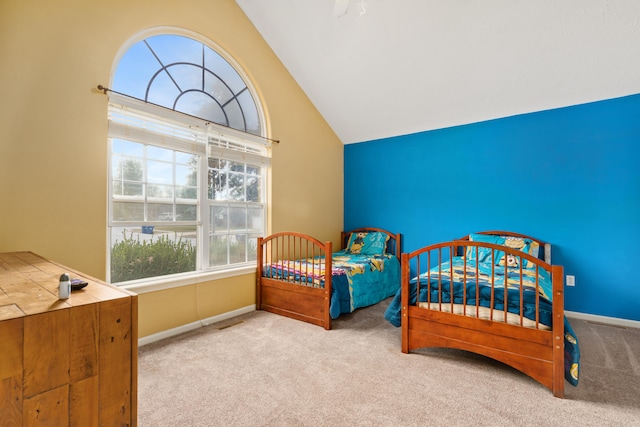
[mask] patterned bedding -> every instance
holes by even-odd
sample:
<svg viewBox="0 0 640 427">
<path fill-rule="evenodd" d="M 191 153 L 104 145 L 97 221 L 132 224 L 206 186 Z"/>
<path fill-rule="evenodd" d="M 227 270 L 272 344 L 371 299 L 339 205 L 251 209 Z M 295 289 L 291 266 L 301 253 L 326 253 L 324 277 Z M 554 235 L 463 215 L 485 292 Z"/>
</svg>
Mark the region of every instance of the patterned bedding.
<svg viewBox="0 0 640 427">
<path fill-rule="evenodd" d="M 531 320 L 534 327 L 536 321 L 551 328 L 552 322 L 552 307 L 551 303 L 552 283 L 547 271 L 540 268 L 538 281 L 540 297 L 536 311 L 536 269 L 522 268 L 522 285 L 520 277 L 520 268 L 497 266 L 489 262 L 478 262 L 467 259 L 466 263 L 463 257 L 453 257 L 452 262 L 447 261 L 412 279 L 410 283 L 410 304 L 416 304 L 416 284 L 419 283 L 420 295 L 419 302 L 431 306 L 433 310 L 446 306 L 446 312 L 450 310 L 452 299 L 454 305 L 468 306 L 457 312 L 473 312 L 477 301 L 479 306 L 493 311 L 493 320 L 511 323 L 504 314 L 504 307 L 519 320 L 521 305 L 524 317 Z M 565 377 L 574 387 L 578 382 L 579 360 L 580 354 L 576 335 L 565 316 L 564 322 L 565 336 Z M 384 318 L 395 326 L 401 326 L 401 294 L 399 290 L 385 312 Z M 494 283 L 493 296 L 491 286 L 492 276 Z"/>
<path fill-rule="evenodd" d="M 355 309 L 375 304 L 397 293 L 400 287 L 400 264 L 398 258 L 390 254 L 373 255 L 355 254 L 344 250 L 333 253 L 332 274 L 332 291 L 330 309 L 330 317 L 334 319 L 345 313 L 352 313 Z M 264 276 L 293 281 L 302 281 L 313 287 L 324 287 L 324 256 L 292 261 L 279 261 L 264 269 Z"/>
</svg>

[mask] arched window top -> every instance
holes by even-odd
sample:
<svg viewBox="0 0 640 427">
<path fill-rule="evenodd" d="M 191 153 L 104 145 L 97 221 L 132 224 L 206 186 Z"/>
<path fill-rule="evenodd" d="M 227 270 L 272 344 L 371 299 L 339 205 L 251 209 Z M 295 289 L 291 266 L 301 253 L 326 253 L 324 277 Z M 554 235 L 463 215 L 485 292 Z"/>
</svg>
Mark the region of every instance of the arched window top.
<svg viewBox="0 0 640 427">
<path fill-rule="evenodd" d="M 149 37 L 131 46 L 120 60 L 112 84 L 114 90 L 132 97 L 173 110 L 195 116 L 205 120 L 262 137 L 262 127 L 257 105 L 246 83 L 233 66 L 218 53 L 201 42 L 185 36 L 170 34 L 164 34 Z"/>
</svg>

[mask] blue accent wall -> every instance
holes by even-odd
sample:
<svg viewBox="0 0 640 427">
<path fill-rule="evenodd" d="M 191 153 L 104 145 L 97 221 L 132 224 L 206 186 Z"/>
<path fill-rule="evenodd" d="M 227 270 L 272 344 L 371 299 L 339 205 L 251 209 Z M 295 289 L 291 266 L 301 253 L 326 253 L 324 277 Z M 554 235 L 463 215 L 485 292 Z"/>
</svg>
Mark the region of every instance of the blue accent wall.
<svg viewBox="0 0 640 427">
<path fill-rule="evenodd" d="M 571 311 L 640 321 L 640 283 L 635 246 L 640 244 L 640 94 L 626 97 L 431 131 L 354 144 L 345 145 L 344 168 L 345 181 L 344 228 L 375 226 L 404 234 L 403 251 L 408 252 L 429 244 L 461 237 L 471 232 L 493 229 L 521 232 L 551 243 L 553 264 L 563 264 L 566 274 L 576 276 L 576 287 L 565 287 L 565 308 Z"/>
</svg>

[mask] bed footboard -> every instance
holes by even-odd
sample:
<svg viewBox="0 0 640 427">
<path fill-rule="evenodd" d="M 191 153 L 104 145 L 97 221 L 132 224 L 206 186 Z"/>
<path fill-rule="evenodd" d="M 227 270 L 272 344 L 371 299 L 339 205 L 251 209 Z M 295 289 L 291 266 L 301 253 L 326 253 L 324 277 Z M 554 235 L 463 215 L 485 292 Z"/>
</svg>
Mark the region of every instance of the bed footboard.
<svg viewBox="0 0 640 427">
<path fill-rule="evenodd" d="M 502 362 L 524 373 L 550 389 L 556 397 L 564 397 L 564 347 L 563 266 L 553 266 L 531 255 L 503 246 L 466 240 L 458 240 L 428 246 L 412 252 L 402 254 L 401 281 L 402 351 L 407 353 L 415 349 L 429 347 L 449 347 L 478 353 Z M 477 265 L 483 253 L 488 260 L 485 272 Z M 499 256 L 519 266 L 500 265 Z M 542 289 L 543 275 L 549 282 L 546 290 Z"/>
<path fill-rule="evenodd" d="M 258 238 L 257 255 L 257 284 L 256 305 L 258 309 L 267 311 L 331 329 L 330 305 L 332 284 L 331 265 L 332 243 L 320 241 L 310 236 L 295 232 L 282 232 L 263 238 Z M 312 260 L 309 262 L 299 262 L 299 260 Z"/>
</svg>

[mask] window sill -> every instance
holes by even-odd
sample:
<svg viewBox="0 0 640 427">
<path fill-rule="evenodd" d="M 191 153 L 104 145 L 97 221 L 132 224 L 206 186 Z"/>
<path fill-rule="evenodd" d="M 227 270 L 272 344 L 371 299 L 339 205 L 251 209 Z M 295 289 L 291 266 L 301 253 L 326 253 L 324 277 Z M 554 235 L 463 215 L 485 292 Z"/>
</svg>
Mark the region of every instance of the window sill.
<svg viewBox="0 0 640 427">
<path fill-rule="evenodd" d="M 179 275 L 175 275 L 170 277 L 156 278 L 145 280 L 139 280 L 134 283 L 125 284 L 118 287 L 133 292 L 137 294 L 141 294 L 159 291 L 216 280 L 243 275 L 256 273 L 256 266 L 245 266 L 237 268 L 220 271 L 202 272 Z"/>
</svg>

